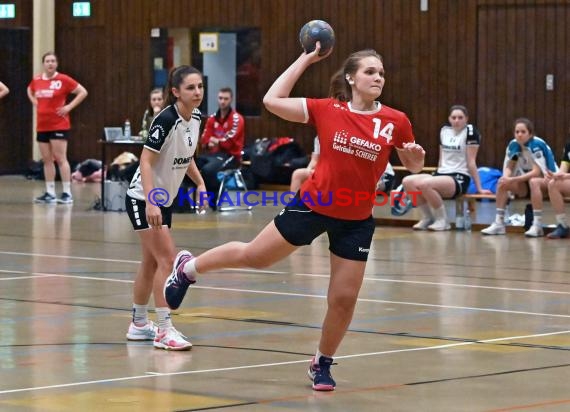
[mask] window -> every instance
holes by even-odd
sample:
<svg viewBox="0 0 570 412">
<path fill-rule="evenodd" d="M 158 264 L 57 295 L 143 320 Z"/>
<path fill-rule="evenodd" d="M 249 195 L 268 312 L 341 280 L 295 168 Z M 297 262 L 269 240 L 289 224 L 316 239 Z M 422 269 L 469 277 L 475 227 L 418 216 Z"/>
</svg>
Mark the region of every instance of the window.
<svg viewBox="0 0 570 412">
<path fill-rule="evenodd" d="M 260 75 L 261 71 L 261 31 L 257 28 L 247 28 L 233 29 L 210 27 L 197 29 L 179 28 L 153 29 L 151 33 L 151 64 L 153 75 L 153 87 L 165 87 L 169 70 L 173 67 L 183 64 L 193 65 L 203 73 L 206 91 L 201 109 L 204 114 L 211 114 L 217 110 L 217 91 L 223 87 L 230 87 L 234 92 L 234 108 L 244 116 L 257 116 L 261 114 L 262 99 Z M 200 40 L 209 39 L 208 47 L 201 47 Z M 219 44 L 211 44 L 212 41 Z"/>
</svg>

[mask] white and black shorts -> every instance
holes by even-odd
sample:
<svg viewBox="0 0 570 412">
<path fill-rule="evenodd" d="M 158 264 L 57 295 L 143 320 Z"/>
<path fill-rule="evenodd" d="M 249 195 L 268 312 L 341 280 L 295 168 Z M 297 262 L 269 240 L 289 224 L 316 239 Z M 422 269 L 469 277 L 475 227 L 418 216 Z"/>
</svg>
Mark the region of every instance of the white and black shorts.
<svg viewBox="0 0 570 412">
<path fill-rule="evenodd" d="M 136 199 L 126 195 L 125 204 L 127 213 L 135 231 L 144 230 L 150 228 L 146 218 L 146 202 L 142 200 Z M 171 228 L 173 205 L 166 207 L 160 207 L 162 218 L 162 225 L 165 225 Z"/>
<path fill-rule="evenodd" d="M 298 192 L 294 199 L 273 219 L 278 230 L 285 240 L 295 246 L 309 245 L 318 236 L 326 232 L 329 239 L 329 250 L 336 255 L 345 259 L 359 261 L 367 261 L 375 227 L 372 216 L 363 220 L 345 220 L 322 215 L 308 208 L 301 200 Z"/>
<path fill-rule="evenodd" d="M 454 194 L 452 198 L 456 198 L 456 197 L 461 195 L 466 194 L 470 184 L 471 178 L 470 176 L 460 173 L 441 173 L 435 172 L 432 176 L 449 176 L 454 180 L 456 189 Z"/>
</svg>

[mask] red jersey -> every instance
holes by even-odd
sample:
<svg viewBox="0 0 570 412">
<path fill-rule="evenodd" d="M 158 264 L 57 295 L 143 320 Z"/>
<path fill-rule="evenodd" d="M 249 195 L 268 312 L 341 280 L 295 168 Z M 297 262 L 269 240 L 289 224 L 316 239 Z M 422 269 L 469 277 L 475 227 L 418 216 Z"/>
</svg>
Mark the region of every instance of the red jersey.
<svg viewBox="0 0 570 412">
<path fill-rule="evenodd" d="M 222 118 L 219 110 L 208 118 L 201 139 L 202 146 L 207 149 L 209 153 L 215 153 L 220 152 L 232 154 L 238 160 L 240 160 L 245 140 L 245 123 L 243 117 L 236 111 L 232 109 L 225 118 Z M 211 137 L 215 137 L 219 139 L 225 139 L 225 141 L 220 141 L 218 145 L 211 148 L 206 148 Z"/>
<path fill-rule="evenodd" d="M 386 167 L 393 147 L 402 149 L 404 143 L 415 141 L 410 121 L 404 113 L 378 103 L 378 110 L 362 112 L 352 109 L 348 103 L 330 98 L 326 99 L 304 99 L 307 121 L 315 126 L 320 143 L 320 157 L 314 172 L 301 187 L 301 198 L 310 209 L 327 216 L 349 220 L 363 220 L 371 215 L 375 199 L 376 184 Z"/>
<path fill-rule="evenodd" d="M 57 73 L 52 78 L 47 79 L 41 74 L 34 77 L 28 86 L 37 100 L 37 131 L 41 132 L 65 130 L 69 130 L 71 126 L 69 114 L 63 117 L 57 114 L 56 109 L 63 107 L 66 103 L 66 99 L 71 92 L 77 88 L 78 82 L 65 74 Z"/>
</svg>

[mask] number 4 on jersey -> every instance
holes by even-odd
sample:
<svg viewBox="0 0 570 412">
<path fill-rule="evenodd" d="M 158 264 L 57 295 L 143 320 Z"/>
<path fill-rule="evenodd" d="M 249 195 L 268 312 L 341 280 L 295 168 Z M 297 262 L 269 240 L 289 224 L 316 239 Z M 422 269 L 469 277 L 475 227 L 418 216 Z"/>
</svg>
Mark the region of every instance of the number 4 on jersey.
<svg viewBox="0 0 570 412">
<path fill-rule="evenodd" d="M 381 130 L 381 119 L 377 118 L 373 118 L 374 128 L 373 136 L 375 140 L 376 139 L 380 136 L 384 137 L 388 143 L 391 141 L 394 128 L 394 123 L 390 123 L 386 124 Z"/>
</svg>

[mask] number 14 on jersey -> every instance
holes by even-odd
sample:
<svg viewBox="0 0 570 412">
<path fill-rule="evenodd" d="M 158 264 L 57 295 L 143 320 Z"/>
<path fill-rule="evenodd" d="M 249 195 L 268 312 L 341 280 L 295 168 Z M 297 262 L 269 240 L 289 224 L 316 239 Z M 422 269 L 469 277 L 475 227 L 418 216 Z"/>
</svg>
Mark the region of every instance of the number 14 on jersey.
<svg viewBox="0 0 570 412">
<path fill-rule="evenodd" d="M 374 139 L 378 139 L 379 135 L 380 136 L 384 137 L 388 143 L 392 140 L 392 136 L 394 128 L 394 124 L 390 122 L 383 127 L 382 128 L 381 119 L 377 118 L 373 118 L 372 120 L 374 124 L 374 128 L 373 135 Z"/>
</svg>

